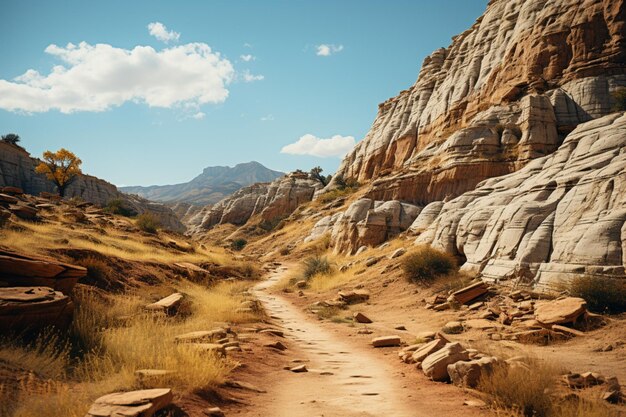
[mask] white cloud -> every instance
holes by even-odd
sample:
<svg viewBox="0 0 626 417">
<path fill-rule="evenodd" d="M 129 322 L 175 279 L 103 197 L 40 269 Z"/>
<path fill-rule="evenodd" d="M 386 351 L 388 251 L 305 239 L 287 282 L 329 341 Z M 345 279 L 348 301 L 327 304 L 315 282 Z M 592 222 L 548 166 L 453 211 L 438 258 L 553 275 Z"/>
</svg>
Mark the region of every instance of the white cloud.
<svg viewBox="0 0 626 417">
<path fill-rule="evenodd" d="M 241 59 L 246 62 L 254 61 L 257 58 L 250 54 L 246 54 L 244 55 L 240 55 L 240 59 Z"/>
<path fill-rule="evenodd" d="M 251 44 L 246 42 L 246 43 L 243 44 L 244 47 L 249 48 L 253 48 L 253 46 Z"/>
<path fill-rule="evenodd" d="M 296 155 L 308 155 L 320 157 L 342 157 L 354 147 L 355 143 L 354 137 L 348 136 L 335 135 L 330 138 L 319 138 L 311 134 L 306 134 L 294 143 L 285 146 L 281 149 L 281 153 Z"/>
<path fill-rule="evenodd" d="M 267 114 L 269 115 L 263 116 L 259 119 L 262 121 L 272 121 L 274 120 L 274 116 L 271 114 Z"/>
<path fill-rule="evenodd" d="M 190 117 L 197 120 L 199 120 L 204 119 L 206 115 L 204 112 L 197 112 Z"/>
<path fill-rule="evenodd" d="M 249 82 L 259 81 L 264 79 L 264 75 L 259 75 L 251 74 L 249 70 L 245 70 L 244 72 L 243 70 L 242 76 L 243 80 L 248 83 Z"/>
<path fill-rule="evenodd" d="M 180 33 L 173 31 L 168 31 L 165 25 L 159 22 L 153 22 L 148 25 L 149 33 L 156 38 L 161 41 L 167 43 L 171 41 L 179 41 Z"/>
<path fill-rule="evenodd" d="M 321 56 L 329 56 L 335 53 L 341 52 L 343 49 L 343 45 L 325 44 L 321 44 L 317 46 L 316 47 L 316 55 Z"/>
<path fill-rule="evenodd" d="M 104 111 L 130 101 L 147 104 L 148 106 L 165 108 L 195 106 L 208 103 L 219 103 L 225 101 L 229 93 L 227 86 L 233 79 L 235 74 L 232 64 L 204 43 L 191 43 L 158 50 L 148 46 L 137 46 L 130 50 L 115 47 L 108 44 L 89 44 L 82 41 L 78 46 L 70 43 L 63 47 L 52 44 L 46 48 L 45 52 L 60 60 L 63 64 L 54 66 L 47 76 L 32 69 L 10 81 L 0 79 L 0 108 L 11 111 L 44 112 L 55 109 L 65 113 L 80 111 Z"/>
</svg>

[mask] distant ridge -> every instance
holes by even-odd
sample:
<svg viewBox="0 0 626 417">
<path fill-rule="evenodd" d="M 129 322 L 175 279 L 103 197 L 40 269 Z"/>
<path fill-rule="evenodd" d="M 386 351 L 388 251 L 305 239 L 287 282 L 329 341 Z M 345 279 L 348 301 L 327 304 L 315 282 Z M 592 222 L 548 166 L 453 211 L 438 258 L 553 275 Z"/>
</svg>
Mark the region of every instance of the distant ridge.
<svg viewBox="0 0 626 417">
<path fill-rule="evenodd" d="M 187 183 L 169 185 L 135 186 L 119 187 L 123 192 L 138 195 L 153 201 L 164 202 L 185 202 L 196 205 L 203 205 L 214 204 L 245 186 L 260 182 L 270 182 L 284 175 L 284 173 L 272 170 L 255 161 L 238 164 L 233 167 L 223 166 L 206 167 L 202 173 Z"/>
</svg>

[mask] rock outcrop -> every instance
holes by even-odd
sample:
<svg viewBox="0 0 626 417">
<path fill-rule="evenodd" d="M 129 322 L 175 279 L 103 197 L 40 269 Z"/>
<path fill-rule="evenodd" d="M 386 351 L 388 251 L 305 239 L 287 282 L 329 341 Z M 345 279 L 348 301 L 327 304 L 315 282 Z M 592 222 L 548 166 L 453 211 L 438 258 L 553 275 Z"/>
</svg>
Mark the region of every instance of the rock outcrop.
<svg viewBox="0 0 626 417">
<path fill-rule="evenodd" d="M 106 206 L 111 200 L 120 199 L 133 211 L 138 214 L 150 212 L 157 218 L 162 227 L 177 232 L 185 232 L 185 227 L 171 210 L 162 204 L 152 202 L 138 196 L 133 196 L 122 193 L 117 190 L 116 186 L 98 178 L 89 175 L 81 174 L 69 185 L 66 191 L 66 198 L 78 197 L 85 201 L 101 206 Z M 35 173 L 35 168 L 39 162 L 37 158 L 32 158 L 28 152 L 21 147 L 0 141 L 0 187 L 5 186 L 18 187 L 28 194 L 37 195 L 44 193 L 55 193 L 55 187 L 53 183 L 47 180 L 44 175 Z"/>
<path fill-rule="evenodd" d="M 626 226 L 626 113 L 618 113 L 579 125 L 553 154 L 533 161 L 516 173 L 484 181 L 476 189 L 439 206 L 438 215 L 427 228 L 420 214 L 414 222 L 412 229 L 421 231 L 416 243 L 427 243 L 465 259 L 464 270 L 480 273 L 484 279 L 499 281 L 510 279 L 533 285 L 549 286 L 561 280 L 584 274 L 621 278 L 625 278 Z M 427 213 L 431 220 L 434 211 Z"/>
<path fill-rule="evenodd" d="M 294 172 L 269 183 L 259 183 L 241 189 L 213 206 L 204 209 L 192 217 L 188 223 L 189 228 L 192 233 L 199 233 L 220 224 L 244 225 L 252 216 L 258 216 L 261 221 L 272 224 L 290 215 L 299 205 L 311 201 L 316 191 L 322 188 L 321 182 L 311 179 L 307 173 Z"/>
<path fill-rule="evenodd" d="M 390 201 L 375 201 L 371 199 L 366 198 L 358 200 L 351 204 L 345 212 L 341 212 L 323 218 L 318 221 L 305 241 L 309 241 L 320 237 L 326 234 L 330 234 L 331 244 L 336 252 L 354 253 L 362 246 L 375 246 L 409 228 L 414 220 L 421 211 L 420 207 L 394 200 Z"/>
<path fill-rule="evenodd" d="M 455 197 L 472 189 L 483 180 L 515 172 L 532 160 L 555 151 L 565 136 L 579 124 L 609 114 L 614 103 L 610 93 L 626 85 L 626 7 L 623 0 L 491 0 L 485 12 L 470 29 L 455 37 L 448 48 L 441 48 L 425 59 L 416 84 L 380 105 L 378 114 L 369 133 L 342 162 L 336 177 L 354 178 L 362 182 L 372 181 L 368 197 L 378 200 L 400 200 L 422 205 Z"/>
</svg>

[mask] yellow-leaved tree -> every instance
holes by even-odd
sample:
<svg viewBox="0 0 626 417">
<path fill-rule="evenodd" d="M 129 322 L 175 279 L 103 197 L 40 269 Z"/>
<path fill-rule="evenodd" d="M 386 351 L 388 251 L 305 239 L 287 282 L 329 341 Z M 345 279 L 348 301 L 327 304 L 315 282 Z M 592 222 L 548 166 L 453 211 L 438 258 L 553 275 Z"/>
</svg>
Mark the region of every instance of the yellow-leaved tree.
<svg viewBox="0 0 626 417">
<path fill-rule="evenodd" d="M 63 148 L 55 152 L 47 151 L 43 153 L 43 161 L 34 169 L 38 173 L 43 174 L 56 185 L 60 196 L 64 197 L 67 186 L 72 182 L 81 171 L 80 166 L 83 162 L 73 153 Z"/>
</svg>

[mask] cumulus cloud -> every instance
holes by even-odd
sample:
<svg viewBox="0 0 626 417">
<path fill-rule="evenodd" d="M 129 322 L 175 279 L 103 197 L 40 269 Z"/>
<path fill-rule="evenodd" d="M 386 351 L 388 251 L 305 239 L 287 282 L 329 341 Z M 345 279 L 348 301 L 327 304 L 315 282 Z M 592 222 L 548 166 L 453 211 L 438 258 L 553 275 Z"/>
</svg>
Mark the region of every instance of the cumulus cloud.
<svg viewBox="0 0 626 417">
<path fill-rule="evenodd" d="M 329 56 L 336 53 L 341 52 L 343 49 L 343 45 L 325 44 L 321 44 L 317 46 L 316 47 L 316 55 L 321 56 Z"/>
<path fill-rule="evenodd" d="M 47 75 L 31 69 L 10 81 L 0 79 L 0 108 L 11 111 L 34 112 L 44 112 L 55 109 L 65 113 L 80 111 L 104 111 L 130 101 L 144 103 L 149 106 L 165 108 L 194 106 L 225 101 L 229 93 L 227 86 L 233 79 L 235 74 L 232 64 L 204 43 L 191 43 L 158 50 L 148 46 L 137 46 L 130 50 L 115 47 L 108 44 L 90 44 L 82 42 L 78 45 L 69 43 L 64 47 L 52 44 L 46 48 L 45 52 L 61 61 L 61 65 L 55 65 Z"/>
<path fill-rule="evenodd" d="M 248 83 L 250 82 L 259 81 L 264 79 L 264 76 L 259 74 L 258 75 L 252 74 L 249 70 L 245 70 L 244 72 L 243 70 L 242 76 L 243 80 Z"/>
<path fill-rule="evenodd" d="M 246 62 L 254 61 L 257 58 L 250 54 L 243 54 L 245 55 L 240 55 L 240 59 Z"/>
<path fill-rule="evenodd" d="M 274 116 L 272 114 L 268 114 L 268 115 L 263 116 L 259 119 L 264 122 L 267 121 L 272 121 L 274 120 Z"/>
<path fill-rule="evenodd" d="M 302 136 L 294 143 L 285 146 L 281 149 L 281 153 L 296 155 L 308 155 L 320 157 L 343 157 L 354 147 L 355 143 L 354 137 L 348 136 L 335 135 L 330 138 L 319 138 L 311 134 L 307 134 Z"/>
<path fill-rule="evenodd" d="M 172 41 L 178 41 L 180 37 L 180 33 L 173 31 L 168 31 L 165 25 L 159 22 L 153 22 L 148 25 L 149 33 L 153 36 L 159 40 L 163 42 L 168 43 Z"/>
<path fill-rule="evenodd" d="M 191 116 L 193 119 L 200 120 L 204 118 L 205 118 L 206 114 L 203 112 L 197 112 Z"/>
</svg>

